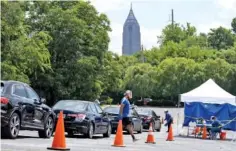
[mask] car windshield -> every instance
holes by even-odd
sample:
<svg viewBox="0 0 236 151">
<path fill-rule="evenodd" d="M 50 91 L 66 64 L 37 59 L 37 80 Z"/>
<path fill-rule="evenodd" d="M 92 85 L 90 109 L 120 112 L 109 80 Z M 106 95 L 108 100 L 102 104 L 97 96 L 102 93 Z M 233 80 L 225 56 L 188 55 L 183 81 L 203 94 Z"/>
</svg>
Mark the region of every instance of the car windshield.
<svg viewBox="0 0 236 151">
<path fill-rule="evenodd" d="M 119 114 L 119 109 L 121 108 L 115 107 L 107 107 L 109 108 L 105 108 L 104 111 L 105 112 L 112 114 Z"/>
<path fill-rule="evenodd" d="M 80 101 L 68 100 L 62 100 L 64 101 L 60 101 L 56 103 L 53 107 L 54 110 L 68 110 L 76 112 L 79 111 L 85 111 L 88 104 L 88 103 Z"/>
<path fill-rule="evenodd" d="M 151 111 L 149 110 L 144 110 L 141 109 L 137 110 L 138 114 L 143 115 L 151 115 Z"/>
</svg>

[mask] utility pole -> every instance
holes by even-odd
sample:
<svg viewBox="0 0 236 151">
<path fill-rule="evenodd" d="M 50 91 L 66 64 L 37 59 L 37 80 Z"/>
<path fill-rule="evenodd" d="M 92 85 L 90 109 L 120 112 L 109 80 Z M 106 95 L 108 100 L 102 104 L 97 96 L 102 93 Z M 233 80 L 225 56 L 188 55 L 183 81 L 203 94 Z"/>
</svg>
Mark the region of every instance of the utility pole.
<svg viewBox="0 0 236 151">
<path fill-rule="evenodd" d="M 174 10 L 172 8 L 171 12 L 171 16 L 172 28 L 174 27 Z"/>
</svg>

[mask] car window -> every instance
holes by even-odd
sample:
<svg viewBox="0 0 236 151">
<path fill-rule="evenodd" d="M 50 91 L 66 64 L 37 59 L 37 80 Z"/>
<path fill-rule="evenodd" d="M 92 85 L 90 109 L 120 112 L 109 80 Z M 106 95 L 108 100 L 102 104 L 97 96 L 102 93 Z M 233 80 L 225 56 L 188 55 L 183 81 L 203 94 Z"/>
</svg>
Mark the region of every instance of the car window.
<svg viewBox="0 0 236 151">
<path fill-rule="evenodd" d="M 39 101 L 39 97 L 35 91 L 33 90 L 31 90 L 33 89 L 29 87 L 25 87 L 28 94 L 28 98 L 31 99 L 35 99 Z"/>
<path fill-rule="evenodd" d="M 144 109 L 141 109 L 137 110 L 138 114 L 142 115 L 146 115 L 149 116 L 153 114 L 149 111 L 151 110 L 145 110 L 147 109 L 142 110 Z"/>
<path fill-rule="evenodd" d="M 94 113 L 98 113 L 94 105 L 95 104 L 91 104 L 89 105 L 90 107 L 90 111 Z"/>
<path fill-rule="evenodd" d="M 79 101 L 71 100 L 62 100 L 58 102 L 53 106 L 54 111 L 55 110 L 68 110 L 76 112 L 81 111 L 85 111 L 87 107 L 88 103 L 83 102 Z"/>
<path fill-rule="evenodd" d="M 13 85 L 13 94 L 18 96 L 27 98 L 27 96 L 24 86 L 20 85 Z"/>
<path fill-rule="evenodd" d="M 138 117 L 138 115 L 136 111 L 134 110 L 130 110 L 130 115 L 132 115 L 134 117 Z"/>
<path fill-rule="evenodd" d="M 95 106 L 97 110 L 98 113 L 101 114 L 103 112 L 101 108 L 98 104 L 95 104 Z"/>
<path fill-rule="evenodd" d="M 120 108 L 116 107 L 108 107 L 104 109 L 104 112 L 112 114 L 119 114 L 119 112 Z"/>
<path fill-rule="evenodd" d="M 157 117 L 157 116 L 153 110 L 152 112 L 152 116 Z"/>
</svg>

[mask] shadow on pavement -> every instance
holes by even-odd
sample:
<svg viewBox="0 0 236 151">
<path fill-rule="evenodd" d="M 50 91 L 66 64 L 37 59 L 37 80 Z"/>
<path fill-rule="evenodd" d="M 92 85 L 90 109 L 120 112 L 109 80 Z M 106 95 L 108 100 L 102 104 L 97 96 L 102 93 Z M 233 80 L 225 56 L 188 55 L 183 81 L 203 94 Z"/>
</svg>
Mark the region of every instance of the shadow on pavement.
<svg viewBox="0 0 236 151">
<path fill-rule="evenodd" d="M 74 135 L 72 136 L 66 135 L 67 138 L 71 138 L 84 139 L 90 139 L 86 137 L 87 136 L 81 135 Z M 96 134 L 95 137 L 94 135 L 92 139 L 100 139 L 105 138 L 101 135 L 102 136 L 98 135 L 98 137 Z"/>
<path fill-rule="evenodd" d="M 30 139 L 28 138 L 36 139 L 34 138 L 38 139 L 42 139 L 40 137 L 32 136 L 26 136 L 20 135 L 15 139 Z M 2 136 L 1 135 L 1 139 L 5 139 L 8 140 L 6 139 L 12 140 L 12 139 Z M 13 140 L 14 140 L 14 139 L 13 138 Z"/>
<path fill-rule="evenodd" d="M 180 138 L 184 138 L 194 140 L 192 139 L 199 140 L 203 140 L 205 139 L 203 139 L 200 137 L 196 137 L 196 138 L 193 136 L 182 136 L 178 135 L 173 137 Z M 205 140 L 214 141 L 223 141 L 221 142 L 226 141 L 228 141 L 229 142 L 233 140 L 229 138 L 224 139 L 226 140 L 220 140 L 218 137 L 217 140 L 212 140 L 208 138 L 206 139 Z"/>
</svg>

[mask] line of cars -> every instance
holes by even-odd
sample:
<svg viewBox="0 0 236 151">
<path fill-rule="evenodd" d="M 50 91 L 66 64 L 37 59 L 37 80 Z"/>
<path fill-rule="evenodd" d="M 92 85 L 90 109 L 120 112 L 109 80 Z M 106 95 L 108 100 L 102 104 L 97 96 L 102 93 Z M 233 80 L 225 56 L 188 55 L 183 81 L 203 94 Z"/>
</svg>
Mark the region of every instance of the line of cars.
<svg viewBox="0 0 236 151">
<path fill-rule="evenodd" d="M 28 85 L 24 83 L 15 81 L 1 81 L 1 135 L 5 137 L 12 138 L 16 138 L 18 135 L 20 130 L 29 130 L 38 131 L 39 137 L 44 138 L 50 138 L 54 132 L 58 117 L 60 111 L 63 111 L 65 130 L 70 137 L 76 134 L 83 134 L 88 138 L 92 138 L 96 134 L 101 134 L 105 137 L 109 137 L 112 133 L 114 134 L 117 128 L 119 119 L 118 120 L 119 106 L 110 106 L 102 109 L 98 103 L 94 102 L 75 100 L 63 100 L 59 101 L 51 108 L 45 104 L 45 99 L 39 97 L 35 91 Z M 157 116 L 154 111 L 147 109 L 140 109 L 136 107 L 131 108 L 130 116 L 132 120 L 133 129 L 139 133 L 142 133 L 143 129 L 148 129 L 151 122 L 153 126 L 153 131 L 158 130 L 156 131 L 161 131 L 161 123 L 160 116 Z"/>
</svg>

